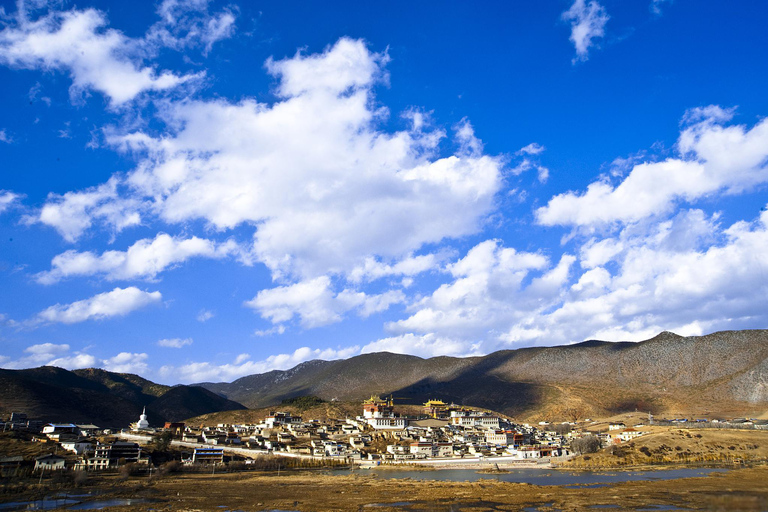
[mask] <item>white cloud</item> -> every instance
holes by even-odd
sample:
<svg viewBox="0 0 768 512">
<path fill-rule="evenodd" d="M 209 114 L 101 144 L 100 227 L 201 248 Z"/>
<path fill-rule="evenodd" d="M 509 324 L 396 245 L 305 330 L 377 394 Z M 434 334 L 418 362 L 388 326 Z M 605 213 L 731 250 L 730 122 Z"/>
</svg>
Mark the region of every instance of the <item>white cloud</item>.
<svg viewBox="0 0 768 512">
<path fill-rule="evenodd" d="M 510 170 L 513 175 L 519 175 L 534 168 L 537 172 L 537 178 L 540 183 L 546 183 L 549 177 L 549 169 L 541 164 L 538 160 L 538 155 L 542 154 L 546 148 L 539 144 L 534 142 L 522 148 L 516 152 L 516 156 L 524 155 L 521 161 Z"/>
<path fill-rule="evenodd" d="M 8 143 L 12 143 L 12 138 L 7 134 L 5 129 L 1 129 L 3 130 L 0 130 L 0 142 Z"/>
<path fill-rule="evenodd" d="M 203 323 L 215 317 L 215 312 L 210 310 L 202 309 L 198 312 L 198 313 L 196 317 L 197 321 Z"/>
<path fill-rule="evenodd" d="M 69 344 L 60 344 L 44 343 L 30 346 L 24 350 L 25 355 L 17 360 L 13 360 L 6 356 L 0 356 L 0 367 L 14 369 L 18 369 L 45 366 L 54 366 L 70 370 L 85 368 L 102 368 L 110 371 L 122 373 L 146 373 L 148 369 L 148 355 L 144 353 L 134 353 L 122 352 L 113 357 L 105 359 L 99 359 L 92 355 L 80 351 L 70 352 Z"/>
<path fill-rule="evenodd" d="M 134 287 L 116 288 L 109 292 L 101 293 L 87 299 L 63 305 L 57 304 L 42 311 L 38 314 L 33 322 L 38 324 L 47 322 L 71 324 L 89 320 L 98 320 L 118 316 L 123 316 L 154 303 L 158 303 L 162 298 L 160 292 L 146 292 Z"/>
<path fill-rule="evenodd" d="M 147 364 L 148 354 L 144 353 L 137 353 L 121 352 L 115 356 L 102 361 L 103 368 L 111 372 L 124 373 L 133 373 L 135 374 L 146 373 L 148 366 Z"/>
<path fill-rule="evenodd" d="M 63 195 L 50 194 L 45 204 L 37 215 L 27 217 L 27 222 L 32 223 L 39 222 L 52 227 L 57 230 L 62 237 L 69 242 L 75 242 L 97 219 L 117 233 L 128 227 L 137 225 L 141 223 L 140 210 L 142 206 L 137 200 L 121 198 L 118 193 L 119 182 L 118 178 L 112 178 L 107 183 L 78 192 L 68 192 Z"/>
<path fill-rule="evenodd" d="M 279 335 L 283 334 L 286 330 L 285 325 L 277 325 L 269 329 L 261 330 L 254 330 L 254 336 L 260 337 L 271 336 L 276 334 Z"/>
<path fill-rule="evenodd" d="M 589 48 L 595 45 L 594 39 L 601 38 L 605 35 L 604 27 L 610 18 L 607 14 L 606 10 L 597 1 L 592 0 L 587 3 L 586 0 L 575 0 L 571 7 L 566 11 L 562 13 L 562 19 L 571 22 L 571 33 L 570 40 L 574 45 L 576 52 L 573 62 L 588 60 Z"/>
<path fill-rule="evenodd" d="M 552 267 L 548 259 L 542 254 L 519 252 L 511 248 L 502 247 L 498 240 L 488 240 L 477 245 L 468 252 L 466 256 L 447 268 L 455 279 L 449 283 L 441 285 L 432 295 L 424 298 L 411 307 L 414 312 L 408 318 L 387 324 L 387 329 L 394 332 L 406 333 L 436 334 L 438 338 L 484 342 L 483 350 L 491 349 L 499 333 L 511 324 L 524 318 L 535 315 L 549 307 L 558 304 L 575 258 L 565 254 L 556 266 Z M 463 352 L 469 352 L 471 348 L 467 344 Z"/>
<path fill-rule="evenodd" d="M 98 365 L 98 361 L 94 356 L 87 354 L 75 354 L 70 356 L 57 358 L 48 362 L 47 365 L 51 366 L 55 366 L 71 370 L 76 369 L 96 367 Z"/>
<path fill-rule="evenodd" d="M 386 55 L 370 52 L 362 41 L 342 39 L 322 53 L 268 62 L 267 69 L 280 80 L 276 90 L 283 99 L 269 106 L 248 98 L 236 104 L 224 100 L 168 102 L 160 106 L 162 116 L 177 132 L 156 138 L 144 133 L 110 134 L 107 140 L 117 148 L 142 152 L 146 155 L 126 181 L 140 197 L 152 198 L 153 206 L 163 221 L 176 224 L 202 218 L 221 231 L 246 223 L 257 225 L 253 250 L 255 258 L 266 264 L 277 278 L 313 278 L 321 275 L 347 272 L 374 256 L 385 262 L 398 262 L 426 244 L 477 232 L 494 206 L 494 196 L 501 186 L 501 160 L 480 154 L 482 145 L 466 121 L 456 126 L 456 154 L 440 158 L 437 146 L 445 133 L 422 126 L 390 134 L 377 128 L 387 112 L 374 107 L 373 86 L 385 76 Z"/>
<path fill-rule="evenodd" d="M 319 94 L 337 97 L 343 93 L 367 89 L 376 81 L 386 77 L 383 66 L 389 59 L 386 54 L 371 54 L 362 42 L 346 38 L 342 38 L 331 48 L 322 53 L 305 56 L 299 52 L 292 58 L 276 61 L 271 58 L 265 64 L 270 74 L 281 79 L 276 92 L 284 98 L 300 97 L 306 94 Z"/>
<path fill-rule="evenodd" d="M 658 16 L 662 14 L 662 5 L 666 3 L 672 3 L 673 0 L 651 0 L 650 8 L 651 12 Z"/>
<path fill-rule="evenodd" d="M 441 356 L 452 356 L 463 357 L 477 354 L 473 352 L 473 346 L 466 341 L 437 336 L 433 333 L 418 335 L 410 333 L 403 335 L 381 339 L 366 345 L 359 351 L 363 354 L 377 352 L 388 352 L 402 354 L 414 355 L 425 358 Z"/>
<path fill-rule="evenodd" d="M 179 338 L 173 338 L 169 339 L 162 339 L 157 341 L 157 345 L 162 347 L 171 348 L 182 348 L 185 346 L 191 345 L 193 342 L 192 338 L 187 338 L 183 339 Z"/>
<path fill-rule="evenodd" d="M 6 210 L 10 209 L 13 204 L 17 202 L 21 196 L 10 191 L 0 190 L 0 214 L 4 213 Z"/>
<path fill-rule="evenodd" d="M 584 273 L 561 306 L 532 322 L 554 342 L 570 341 L 588 338 L 641 340 L 663 330 L 669 330 L 682 334 L 701 334 L 718 330 L 763 326 L 768 319 L 768 315 L 761 306 L 768 297 L 768 266 L 757 255 L 768 249 L 768 212 L 763 212 L 756 223 L 738 222 L 723 230 L 698 209 L 677 214 L 673 219 L 651 224 L 637 233 L 630 228 L 623 230 L 619 240 L 606 239 L 604 245 L 614 247 L 599 260 L 618 266 L 613 276 L 601 265 Z M 598 261 L 582 266 L 589 267 Z"/>
<path fill-rule="evenodd" d="M 538 155 L 545 151 L 545 147 L 535 142 L 527 145 L 519 150 L 518 150 L 517 154 L 520 155 L 524 154 L 531 155 Z"/>
<path fill-rule="evenodd" d="M 69 354 L 70 346 L 66 344 L 41 343 L 27 347 L 24 351 L 26 355 L 17 360 L 13 360 L 4 356 L 0 357 L 2 367 L 16 369 L 43 366 L 55 366 L 70 369 L 89 367 L 95 366 L 96 360 L 93 356 L 81 353 Z"/>
<path fill-rule="evenodd" d="M 251 361 L 249 354 L 241 354 L 231 363 L 219 365 L 208 362 L 194 362 L 179 366 L 166 365 L 160 368 L 159 375 L 174 382 L 193 383 L 207 381 L 231 381 L 243 376 L 275 370 L 286 370 L 306 361 L 316 359 L 328 360 L 343 359 L 358 354 L 360 350 L 359 345 L 340 349 L 312 349 L 308 347 L 299 348 L 292 353 L 273 355 L 261 361 Z"/>
<path fill-rule="evenodd" d="M 68 344 L 63 344 L 43 343 L 30 346 L 23 351 L 28 354 L 23 360 L 25 364 L 34 365 L 48 364 L 46 362 L 56 358 L 58 356 L 69 351 L 70 347 Z"/>
<path fill-rule="evenodd" d="M 549 169 L 545 167 L 541 166 L 537 166 L 537 178 L 540 183 L 546 183 L 549 177 Z"/>
<path fill-rule="evenodd" d="M 681 132 L 677 146 L 680 156 L 659 162 L 638 164 L 618 186 L 614 186 L 606 179 L 589 184 L 585 193 L 567 192 L 553 197 L 546 206 L 535 211 L 539 224 L 550 225 L 599 226 L 618 222 L 623 223 L 636 222 L 650 216 L 667 214 L 681 201 L 691 202 L 715 193 L 737 194 L 768 182 L 768 120 L 764 119 L 750 129 L 742 125 L 725 126 L 721 124 L 730 118 L 730 112 L 717 107 L 712 106 L 688 112 L 685 117 L 686 122 L 692 123 Z"/>
<path fill-rule="evenodd" d="M 723 229 L 718 223 L 719 216 L 707 216 L 700 210 L 682 211 L 671 218 L 627 226 L 614 238 L 590 238 L 580 247 L 580 260 L 565 254 L 553 268 L 542 255 L 517 252 L 491 240 L 477 245 L 463 258 L 450 267 L 454 280 L 412 305 L 409 318 L 387 324 L 388 330 L 401 334 L 365 345 L 361 352 L 386 350 L 424 356 L 439 355 L 464 355 L 526 345 L 554 345 L 593 339 L 640 341 L 666 329 L 684 335 L 698 335 L 719 330 L 763 327 L 768 321 L 768 314 L 763 306 L 768 298 L 768 265 L 760 256 L 768 250 L 768 211 L 768 206 L 753 223 L 739 221 Z"/>
<path fill-rule="evenodd" d="M 302 327 L 313 328 L 340 321 L 345 313 L 355 309 L 362 318 L 386 310 L 393 304 L 400 303 L 406 299 L 400 290 L 391 290 L 378 295 L 372 295 L 345 289 L 335 295 L 330 278 L 325 275 L 311 280 L 304 281 L 291 285 L 262 290 L 251 300 L 244 304 L 258 311 L 262 317 L 274 323 L 284 323 L 299 315 Z"/>
<path fill-rule="evenodd" d="M 383 277 L 394 276 L 414 276 L 427 271 L 436 269 L 443 257 L 433 254 L 426 254 L 417 256 L 409 255 L 393 264 L 386 264 L 373 257 L 367 257 L 362 264 L 352 269 L 349 273 L 348 277 L 351 282 L 358 283 L 365 281 L 373 281 Z"/>
<path fill-rule="evenodd" d="M 159 73 L 151 67 L 141 65 L 141 58 L 146 49 L 143 41 L 129 38 L 117 30 L 105 28 L 108 23 L 105 14 L 94 9 L 74 10 L 67 11 L 52 11 L 34 20 L 29 19 L 21 10 L 17 14 L 16 21 L 0 32 L 0 63 L 16 68 L 65 71 L 69 73 L 73 82 L 70 91 L 73 98 L 89 90 L 96 90 L 109 97 L 111 105 L 117 106 L 133 99 L 144 91 L 160 91 L 172 89 L 193 79 L 198 79 L 201 75 L 189 75 L 179 76 L 167 71 Z"/>
<path fill-rule="evenodd" d="M 102 275 L 108 280 L 153 279 L 161 272 L 194 257 L 223 258 L 237 251 L 237 245 L 232 241 L 221 244 L 205 239 L 194 237 L 183 239 L 160 233 L 153 239 L 139 240 L 125 251 L 107 251 L 99 256 L 91 252 L 67 251 L 54 257 L 51 264 L 52 270 L 39 273 L 35 277 L 38 282 L 44 284 L 55 283 L 66 277 L 81 276 Z"/>
<path fill-rule="evenodd" d="M 213 15 L 208 12 L 209 0 L 163 0 L 158 7 L 157 11 L 161 20 L 152 27 L 146 37 L 150 41 L 157 41 L 160 45 L 179 50 L 183 50 L 191 47 L 202 46 L 204 55 L 208 53 L 215 42 L 228 38 L 233 34 L 236 16 L 232 8 L 227 8 Z"/>
</svg>

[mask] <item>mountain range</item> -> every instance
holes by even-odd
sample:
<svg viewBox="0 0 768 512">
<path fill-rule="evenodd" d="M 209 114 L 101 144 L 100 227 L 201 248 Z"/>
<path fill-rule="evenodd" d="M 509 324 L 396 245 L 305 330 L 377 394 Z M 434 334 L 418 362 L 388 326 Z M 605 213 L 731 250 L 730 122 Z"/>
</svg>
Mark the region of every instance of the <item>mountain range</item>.
<svg viewBox="0 0 768 512">
<path fill-rule="evenodd" d="M 581 419 L 637 410 L 670 415 L 763 415 L 768 409 L 768 330 L 743 330 L 684 337 L 666 331 L 642 343 L 590 341 L 566 346 L 525 348 L 495 352 L 486 356 L 424 358 L 384 352 L 359 355 L 345 360 L 306 362 L 286 371 L 278 370 L 244 377 L 229 383 L 204 383 L 188 386 L 164 386 L 135 375 L 88 369 L 69 371 L 51 366 L 22 370 L 0 370 L 0 415 L 16 411 L 49 421 L 87 422 L 107 426 L 126 426 L 137 419 L 144 405 L 153 426 L 219 411 L 276 406 L 288 398 L 313 395 L 327 401 L 359 401 L 373 395 L 394 397 L 396 403 L 417 404 L 430 399 L 488 408 L 520 419 Z"/>
<path fill-rule="evenodd" d="M 0 414 L 7 416 L 12 412 L 25 412 L 30 419 L 41 419 L 50 422 L 92 423 L 102 427 L 126 427 L 137 420 L 145 406 L 151 426 L 162 426 L 165 421 L 179 421 L 202 414 L 226 410 L 244 409 L 244 406 L 198 386 L 168 386 L 157 384 L 136 375 L 116 373 L 94 368 L 70 371 L 55 367 L 45 366 L 37 368 L 18 370 L 0 370 Z"/>
<path fill-rule="evenodd" d="M 374 395 L 392 395 L 396 402 L 415 403 L 433 398 L 492 409 L 513 416 L 529 418 L 582 418 L 586 416 L 602 416 L 628 410 L 673 414 L 762 413 L 768 408 L 768 330 L 719 331 L 710 335 L 683 337 L 667 331 L 643 342 L 613 342 L 591 341 L 566 346 L 526 348 L 500 351 L 481 357 L 436 357 L 427 359 L 391 353 L 364 354 L 346 360 L 305 362 L 289 370 L 247 376 L 230 383 L 200 383 L 202 387 L 252 408 L 269 406 L 287 398 L 304 395 L 314 395 L 327 400 L 358 400 Z"/>
</svg>

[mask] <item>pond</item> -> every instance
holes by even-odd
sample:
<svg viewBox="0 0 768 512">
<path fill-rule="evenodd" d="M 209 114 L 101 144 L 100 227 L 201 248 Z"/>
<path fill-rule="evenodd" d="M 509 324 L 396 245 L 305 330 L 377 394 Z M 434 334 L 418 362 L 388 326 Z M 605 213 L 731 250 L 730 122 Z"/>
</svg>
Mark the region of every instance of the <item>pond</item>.
<svg viewBox="0 0 768 512">
<path fill-rule="evenodd" d="M 99 510 L 107 507 L 118 506 L 127 506 L 139 504 L 148 502 L 144 499 L 113 499 L 97 501 L 83 502 L 77 498 L 88 497 L 89 495 L 70 495 L 65 498 L 57 496 L 47 497 L 40 500 L 11 502 L 0 504 L 0 511 L 18 511 L 49 510 L 61 508 L 68 510 Z"/>
<path fill-rule="evenodd" d="M 40 500 L 12 502 L 4 503 L 0 504 L 0 511 L 23 510 L 49 510 L 73 504 L 79 503 L 79 500 L 75 499 L 52 497 L 47 497 Z"/>
<path fill-rule="evenodd" d="M 402 469 L 375 469 L 337 472 L 332 474 L 370 474 L 385 479 L 396 479 L 409 478 L 415 480 L 462 481 L 474 482 L 484 479 L 490 479 L 507 482 L 524 483 L 538 485 L 598 487 L 615 483 L 631 481 L 666 480 L 706 476 L 713 473 L 727 472 L 727 469 L 713 468 L 687 468 L 639 471 L 574 471 L 533 468 L 510 469 L 508 473 L 489 474 L 470 469 L 442 469 L 429 471 Z"/>
</svg>

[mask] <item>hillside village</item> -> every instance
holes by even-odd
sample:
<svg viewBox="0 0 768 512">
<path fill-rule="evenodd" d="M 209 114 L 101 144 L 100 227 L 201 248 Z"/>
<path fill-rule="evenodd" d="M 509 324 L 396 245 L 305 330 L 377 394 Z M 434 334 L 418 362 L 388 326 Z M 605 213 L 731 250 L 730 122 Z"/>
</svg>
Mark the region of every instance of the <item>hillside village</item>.
<svg viewBox="0 0 768 512">
<path fill-rule="evenodd" d="M 15 413 L 2 426 L 3 430 L 21 430 L 33 433 L 31 441 L 55 446 L 57 452 L 36 457 L 34 471 L 68 469 L 92 471 L 115 469 L 128 464 L 146 468 L 152 468 L 154 463 L 141 447 L 163 445 L 177 447 L 182 463 L 189 465 L 209 465 L 242 459 L 247 465 L 252 458 L 270 454 L 309 460 L 368 466 L 383 464 L 442 464 L 484 462 L 544 464 L 566 460 L 576 454 L 595 451 L 602 447 L 630 442 L 646 433 L 644 424 L 627 425 L 617 422 L 600 431 L 591 428 L 595 422 L 519 424 L 492 412 L 431 400 L 423 404 L 421 414 L 409 416 L 398 414 L 393 399 L 373 396 L 361 404 L 361 414 L 353 418 L 321 420 L 301 417 L 287 412 L 273 411 L 259 423 L 203 425 L 197 427 L 180 423 L 166 423 L 163 428 L 151 428 L 145 411 L 129 428 L 117 430 L 70 423 L 47 423 L 27 419 L 25 414 Z M 25 464 L 23 458 L 1 453 L 0 466 L 4 475 L 11 475 Z M 756 428 L 766 428 L 765 421 L 739 419 L 721 423 L 734 426 L 749 424 Z M 688 422 L 680 419 L 665 422 Z"/>
</svg>

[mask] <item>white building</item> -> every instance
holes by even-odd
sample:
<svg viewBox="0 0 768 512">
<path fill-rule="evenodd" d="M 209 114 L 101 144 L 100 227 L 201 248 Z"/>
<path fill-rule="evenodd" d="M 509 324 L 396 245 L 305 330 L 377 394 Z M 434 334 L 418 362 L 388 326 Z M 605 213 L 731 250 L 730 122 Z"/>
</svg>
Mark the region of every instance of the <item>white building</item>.
<svg viewBox="0 0 768 512">
<path fill-rule="evenodd" d="M 451 411 L 450 424 L 467 428 L 468 427 L 478 427 L 488 429 L 498 430 L 500 427 L 500 418 L 484 412 L 472 411 Z"/>
<path fill-rule="evenodd" d="M 89 441 L 81 441 L 74 440 L 70 441 L 64 441 L 60 442 L 60 446 L 65 450 L 70 451 L 78 455 L 81 455 L 88 451 L 92 450 L 94 446 L 93 442 Z"/>
<path fill-rule="evenodd" d="M 368 418 L 366 422 L 375 429 L 380 430 L 382 429 L 399 430 L 405 429 L 407 426 L 407 421 L 405 418 L 397 417 L 376 417 L 372 418 Z"/>
<path fill-rule="evenodd" d="M 141 415 L 140 416 L 139 421 L 131 425 L 131 429 L 135 432 L 144 432 L 154 430 L 149 427 L 149 423 L 147 417 L 146 411 L 146 407 L 144 407 Z"/>
<path fill-rule="evenodd" d="M 266 418 L 265 422 L 266 428 L 273 428 L 284 425 L 289 426 L 296 426 L 301 425 L 302 421 L 302 417 L 293 417 L 290 413 L 280 412 L 272 412 L 269 417 Z"/>
</svg>

